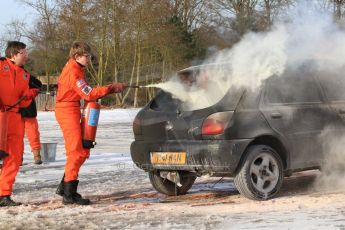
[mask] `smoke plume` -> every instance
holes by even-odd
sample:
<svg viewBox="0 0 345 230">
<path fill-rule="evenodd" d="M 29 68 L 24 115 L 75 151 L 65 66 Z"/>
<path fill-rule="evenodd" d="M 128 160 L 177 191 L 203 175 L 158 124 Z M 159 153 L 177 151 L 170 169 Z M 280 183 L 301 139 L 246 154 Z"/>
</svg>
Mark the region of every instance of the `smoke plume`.
<svg viewBox="0 0 345 230">
<path fill-rule="evenodd" d="M 222 50 L 204 62 L 203 71 L 196 76 L 196 80 L 192 85 L 187 85 L 176 76 L 172 77 L 170 81 L 152 86 L 161 88 L 182 101 L 191 110 L 204 108 L 212 105 L 221 99 L 231 86 L 240 87 L 247 87 L 255 90 L 261 85 L 262 81 L 273 75 L 280 75 L 289 68 L 297 68 L 307 60 L 312 60 L 316 69 L 314 70 L 336 71 L 345 64 L 345 60 L 343 56 L 345 52 L 345 33 L 335 24 L 331 14 L 318 10 L 309 3 L 307 4 L 299 4 L 279 21 L 274 24 L 271 31 L 265 32 L 251 32 L 246 34 L 243 39 L 230 49 Z M 207 75 L 206 79 L 202 79 L 202 75 Z"/>
<path fill-rule="evenodd" d="M 337 127 L 327 126 L 319 136 L 319 139 L 322 144 L 322 150 L 325 156 L 323 164 L 321 168 L 322 173 L 317 179 L 315 183 L 315 188 L 320 191 L 332 191 L 332 192 L 344 190 L 345 188 L 345 183 L 344 179 L 345 171 L 345 149 L 344 151 L 345 143 L 345 133 L 336 128 Z"/>
</svg>

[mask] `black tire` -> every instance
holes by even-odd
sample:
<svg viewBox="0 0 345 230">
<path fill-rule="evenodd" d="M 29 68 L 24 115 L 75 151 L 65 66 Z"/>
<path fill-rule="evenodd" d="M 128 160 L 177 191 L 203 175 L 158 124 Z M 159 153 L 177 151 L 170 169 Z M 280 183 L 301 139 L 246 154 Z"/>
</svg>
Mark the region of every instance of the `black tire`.
<svg viewBox="0 0 345 230">
<path fill-rule="evenodd" d="M 192 174 L 183 172 L 179 172 L 180 178 L 180 182 L 183 186 L 179 187 L 174 183 L 170 181 L 167 179 L 160 177 L 160 175 L 159 171 L 150 171 L 149 174 L 149 178 L 152 185 L 157 191 L 166 195 L 171 196 L 185 195 L 195 182 L 196 176 Z"/>
<path fill-rule="evenodd" d="M 271 198 L 278 192 L 281 187 L 284 178 L 283 171 L 283 164 L 280 156 L 276 152 L 275 150 L 268 146 L 264 145 L 253 145 L 248 148 L 245 153 L 245 158 L 241 166 L 240 170 L 237 174 L 234 180 L 235 185 L 239 192 L 244 196 L 250 199 L 255 200 L 266 200 Z"/>
</svg>

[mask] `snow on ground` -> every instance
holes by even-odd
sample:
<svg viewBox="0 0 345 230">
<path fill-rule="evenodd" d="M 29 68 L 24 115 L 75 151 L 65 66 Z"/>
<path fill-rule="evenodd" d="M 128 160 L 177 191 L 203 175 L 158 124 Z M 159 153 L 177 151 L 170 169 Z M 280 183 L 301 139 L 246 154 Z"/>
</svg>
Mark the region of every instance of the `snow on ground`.
<svg viewBox="0 0 345 230">
<path fill-rule="evenodd" d="M 91 158 L 81 167 L 79 192 L 90 198 L 94 204 L 89 206 L 63 205 L 59 196 L 55 194 L 55 190 L 63 174 L 65 159 L 62 135 L 52 112 L 42 112 L 38 115 L 42 142 L 57 142 L 57 153 L 55 162 L 48 162 L 38 166 L 33 164 L 29 146 L 25 139 L 25 146 L 24 163 L 17 177 L 13 198 L 25 204 L 19 207 L 0 208 L 0 229 L 158 229 L 345 229 L 345 192 L 341 190 L 335 191 L 327 191 L 313 188 L 314 183 L 321 174 L 318 170 L 298 173 L 290 178 L 286 178 L 281 193 L 274 199 L 263 202 L 248 200 L 239 195 L 231 179 L 225 178 L 198 178 L 188 194 L 180 197 L 168 197 L 158 193 L 151 187 L 147 174 L 133 165 L 129 153 L 130 144 L 133 140 L 131 124 L 138 110 L 134 109 L 119 110 L 102 110 L 97 136 L 97 147 L 91 151 Z"/>
</svg>

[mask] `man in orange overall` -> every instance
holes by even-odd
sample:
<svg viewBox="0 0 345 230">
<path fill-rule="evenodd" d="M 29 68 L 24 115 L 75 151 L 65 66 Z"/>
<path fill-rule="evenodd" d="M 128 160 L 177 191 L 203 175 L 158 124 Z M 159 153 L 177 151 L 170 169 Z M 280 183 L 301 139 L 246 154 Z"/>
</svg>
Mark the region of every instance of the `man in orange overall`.
<svg viewBox="0 0 345 230">
<path fill-rule="evenodd" d="M 58 81 L 58 87 L 55 110 L 55 116 L 62 130 L 65 143 L 66 154 L 67 158 L 65 168 L 65 173 L 59 186 L 56 193 L 63 196 L 63 204 L 75 204 L 86 205 L 90 204 L 90 200 L 82 198 L 82 196 L 77 192 L 78 182 L 78 173 L 81 166 L 88 157 L 90 153 L 90 149 L 84 148 L 82 144 L 82 137 L 80 121 L 81 121 L 80 100 L 83 99 L 87 101 L 95 100 L 109 94 L 122 92 L 127 85 L 126 83 L 114 83 L 106 86 L 93 88 L 85 81 L 84 77 L 85 67 L 89 64 L 91 56 L 91 49 L 85 42 L 75 42 L 70 50 L 70 59 L 69 60 L 63 69 Z"/>
<path fill-rule="evenodd" d="M 20 165 L 22 161 L 24 146 L 23 140 L 24 136 L 24 120 L 19 112 L 19 108 L 29 106 L 33 98 L 34 98 L 38 95 L 39 91 L 38 89 L 29 89 L 29 84 L 28 86 L 30 76 L 22 67 L 25 63 L 27 59 L 26 44 L 16 41 L 7 42 L 8 44 L 5 52 L 7 57 L 0 60 L 0 104 L 2 108 L 7 110 L 8 118 L 8 122 L 7 126 L 8 130 L 7 137 L 7 149 L 8 156 L 2 159 L 3 161 L 2 169 L 0 175 L 0 206 L 16 206 L 21 204 L 11 199 L 12 189 Z M 15 106 L 9 110 L 8 109 L 15 104 Z"/>
<path fill-rule="evenodd" d="M 25 127 L 25 134 L 29 142 L 34 158 L 34 163 L 37 164 L 42 164 L 42 162 L 40 152 L 41 148 L 40 137 L 38 122 L 37 117 L 37 111 L 36 104 L 35 100 L 32 100 L 31 104 L 26 108 L 21 108 L 20 111 L 21 114 L 24 119 Z M 39 80 L 35 77 L 31 75 L 30 78 L 29 84 L 29 88 L 34 88 L 41 89 L 42 85 L 41 81 Z"/>
</svg>

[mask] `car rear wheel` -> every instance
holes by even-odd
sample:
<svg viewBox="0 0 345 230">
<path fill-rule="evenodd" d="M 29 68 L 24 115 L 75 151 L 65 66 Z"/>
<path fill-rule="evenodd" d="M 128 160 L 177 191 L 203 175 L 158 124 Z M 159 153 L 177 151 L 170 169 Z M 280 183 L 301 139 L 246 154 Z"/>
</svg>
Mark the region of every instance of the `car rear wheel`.
<svg viewBox="0 0 345 230">
<path fill-rule="evenodd" d="M 236 187 L 241 194 L 246 197 L 250 199 L 257 200 L 266 200 L 272 198 L 279 190 L 282 184 L 283 180 L 283 164 L 281 158 L 271 147 L 264 145 L 254 145 L 250 146 L 246 152 L 246 156 L 238 173 L 235 178 L 234 182 Z"/>
<path fill-rule="evenodd" d="M 160 172 L 158 171 L 153 171 L 149 172 L 149 178 L 152 185 L 157 191 L 166 195 L 173 196 L 183 195 L 187 193 L 194 183 L 196 176 L 192 174 L 185 172 L 179 172 L 180 180 L 181 187 L 178 186 L 173 182 L 167 179 L 160 176 Z"/>
</svg>

